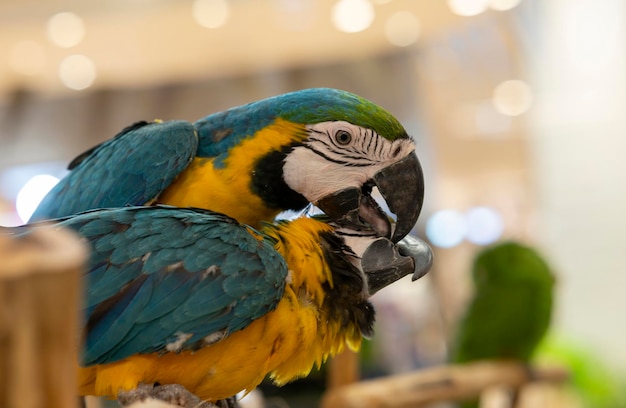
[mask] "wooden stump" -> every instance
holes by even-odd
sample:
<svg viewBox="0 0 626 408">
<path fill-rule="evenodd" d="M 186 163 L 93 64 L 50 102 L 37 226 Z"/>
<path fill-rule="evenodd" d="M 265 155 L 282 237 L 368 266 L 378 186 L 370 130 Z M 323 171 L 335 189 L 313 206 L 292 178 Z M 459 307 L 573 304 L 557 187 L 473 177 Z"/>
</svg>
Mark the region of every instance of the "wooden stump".
<svg viewBox="0 0 626 408">
<path fill-rule="evenodd" d="M 35 408 L 52 407 L 75 408 L 79 402 L 76 391 L 76 366 L 78 345 L 79 291 L 80 276 L 87 257 L 87 250 L 74 234 L 64 231 L 43 228 L 24 237 L 16 238 L 0 234 L 0 406 L 6 408 Z"/>
<path fill-rule="evenodd" d="M 329 365 L 327 383 L 327 388 L 330 389 L 351 384 L 359 381 L 360 377 L 359 371 L 360 367 L 359 360 L 359 354 L 348 349 L 344 349 L 341 353 L 338 354 L 329 361 Z"/>
</svg>

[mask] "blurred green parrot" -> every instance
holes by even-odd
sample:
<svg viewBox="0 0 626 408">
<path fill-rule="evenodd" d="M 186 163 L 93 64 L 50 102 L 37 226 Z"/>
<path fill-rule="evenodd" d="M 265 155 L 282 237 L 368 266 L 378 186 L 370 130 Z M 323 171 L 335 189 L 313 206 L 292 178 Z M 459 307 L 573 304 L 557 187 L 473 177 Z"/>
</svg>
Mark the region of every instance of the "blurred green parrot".
<svg viewBox="0 0 626 408">
<path fill-rule="evenodd" d="M 251 392 L 268 374 L 278 385 L 308 374 L 311 369 L 347 346 L 358 350 L 362 336 L 372 335 L 374 309 L 367 299 L 377 291 L 411 273 L 416 280 L 429 270 L 433 255 L 425 243 L 409 236 L 396 244 L 370 230 L 350 230 L 317 218 L 304 218 L 265 224 L 258 231 L 222 214 L 205 210 L 156 205 L 152 206 L 94 210 L 53 221 L 57 226 L 74 230 L 92 247 L 91 257 L 83 283 L 85 287 L 83 337 L 84 344 L 79 375 L 80 394 L 116 397 L 128 404 L 148 396 L 173 401 L 188 401 L 187 407 L 197 406 L 199 400 L 214 401 L 230 397 L 241 391 Z M 0 230 L 19 235 L 50 225 L 45 222 Z"/>
<path fill-rule="evenodd" d="M 401 124 L 386 110 L 359 96 L 337 89 L 317 88 L 298 91 L 255 102 L 210 115 L 193 123 L 182 121 L 139 122 L 123 130 L 120 134 L 80 155 L 69 164 L 70 173 L 43 199 L 30 221 L 62 217 L 93 209 L 160 204 L 208 209 L 228 215 L 245 224 L 258 228 L 262 221 L 272 221 L 281 210 L 302 210 L 312 202 L 335 221 L 359 229 L 368 228 L 396 243 L 413 228 L 422 206 L 424 188 L 422 171 L 415 150 L 415 144 Z M 372 197 L 374 186 L 378 189 L 387 206 L 396 216 L 395 225 Z"/>
<path fill-rule="evenodd" d="M 472 270 L 475 292 L 457 329 L 456 335 L 452 342 L 451 363 L 464 363 L 478 360 L 497 359 L 515 360 L 525 363 L 529 362 L 533 353 L 549 327 L 552 312 L 554 276 L 545 260 L 533 249 L 514 242 L 505 242 L 483 250 L 475 259 Z"/>
</svg>

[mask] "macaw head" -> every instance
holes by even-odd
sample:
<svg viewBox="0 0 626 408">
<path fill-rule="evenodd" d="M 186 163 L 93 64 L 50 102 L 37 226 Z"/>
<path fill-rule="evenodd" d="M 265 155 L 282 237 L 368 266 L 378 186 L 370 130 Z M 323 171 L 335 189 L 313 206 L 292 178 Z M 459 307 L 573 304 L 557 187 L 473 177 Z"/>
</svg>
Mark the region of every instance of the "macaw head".
<svg viewBox="0 0 626 408">
<path fill-rule="evenodd" d="M 262 139 L 262 143 L 256 143 L 250 188 L 270 207 L 285 210 L 300 210 L 310 203 L 316 205 L 337 223 L 356 229 L 369 229 L 396 242 L 406 235 L 413 227 L 421 210 L 424 192 L 423 174 L 415 150 L 415 144 L 396 118 L 378 105 L 358 96 L 341 90 L 321 88 L 303 90 L 259 101 L 204 118 L 196 123 L 200 139 L 199 156 L 222 156 L 226 161 L 230 147 L 239 146 L 247 139 Z M 373 194 L 376 188 L 395 218 L 395 223 L 390 222 L 390 217 L 375 200 Z M 210 139 L 212 143 L 202 143 L 203 137 Z"/>
</svg>

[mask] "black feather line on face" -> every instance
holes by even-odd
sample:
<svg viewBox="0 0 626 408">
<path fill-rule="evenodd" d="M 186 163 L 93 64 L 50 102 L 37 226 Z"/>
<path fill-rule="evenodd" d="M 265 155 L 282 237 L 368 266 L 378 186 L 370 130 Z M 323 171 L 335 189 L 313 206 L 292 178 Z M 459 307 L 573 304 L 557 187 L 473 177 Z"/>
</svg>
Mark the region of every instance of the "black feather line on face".
<svg viewBox="0 0 626 408">
<path fill-rule="evenodd" d="M 329 319 L 340 322 L 342 328 L 354 326 L 359 329 L 362 335 L 368 337 L 372 335 L 375 318 L 375 311 L 373 305 L 363 297 L 364 280 L 361 273 L 346 257 L 355 256 L 351 249 L 345 245 L 343 239 L 333 233 L 327 232 L 320 234 L 320 240 L 325 260 L 330 266 L 333 279 L 333 288 L 328 284 L 323 285 L 326 293 L 323 307 L 329 312 Z"/>
<path fill-rule="evenodd" d="M 283 172 L 284 161 L 287 155 L 292 151 L 294 147 L 301 145 L 300 143 L 295 143 L 284 147 L 280 150 L 274 150 L 262 157 L 255 163 L 250 186 L 253 193 L 260 197 L 269 208 L 298 211 L 303 209 L 309 204 L 307 199 L 302 195 L 290 188 L 284 181 Z"/>
<path fill-rule="evenodd" d="M 331 162 L 343 165 L 349 167 L 367 167 L 372 165 L 375 163 L 359 163 L 342 160 L 334 159 L 322 152 L 316 149 L 309 144 L 305 144 L 304 147 L 310 150 L 316 154 Z M 348 159 L 354 159 L 356 160 L 363 159 L 362 157 L 346 156 L 342 156 Z"/>
<path fill-rule="evenodd" d="M 353 141 L 347 145 L 341 145 L 337 144 L 334 137 L 328 132 L 324 132 L 316 130 L 311 130 L 312 134 L 305 143 L 304 146 L 318 155 L 329 161 L 339 164 L 352 167 L 364 167 L 377 164 L 377 160 L 373 160 L 374 157 L 381 158 L 381 151 L 374 150 L 370 151 L 370 147 L 373 140 L 380 138 L 374 131 L 370 129 L 358 128 L 358 134 L 353 136 Z M 326 147 L 329 152 L 325 153 L 314 146 L 311 142 L 316 142 Z M 329 153 L 340 157 L 338 158 L 332 158 Z"/>
</svg>

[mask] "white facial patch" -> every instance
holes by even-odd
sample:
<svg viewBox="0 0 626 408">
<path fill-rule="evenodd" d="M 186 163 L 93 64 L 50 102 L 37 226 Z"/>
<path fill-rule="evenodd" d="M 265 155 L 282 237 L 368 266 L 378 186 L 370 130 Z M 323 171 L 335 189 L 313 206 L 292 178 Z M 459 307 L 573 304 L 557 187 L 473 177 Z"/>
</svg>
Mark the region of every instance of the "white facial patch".
<svg viewBox="0 0 626 408">
<path fill-rule="evenodd" d="M 342 235 L 346 245 L 352 249 L 358 259 L 362 258 L 362 257 L 365 252 L 373 242 L 380 238 L 376 236 L 362 236 L 346 235 Z M 360 263 L 354 266 L 357 266 L 360 268 Z M 341 228 L 337 231 L 341 233 Z"/>
<path fill-rule="evenodd" d="M 401 139 L 394 141 L 389 141 L 372 130 L 359 127 L 344 121 L 321 122 L 307 127 L 309 134 L 304 146 L 298 146 L 287 155 L 283 168 L 284 180 L 291 189 L 299 192 L 311 202 L 315 203 L 320 199 L 332 193 L 351 187 L 359 188 L 382 169 L 401 160 L 416 149 L 414 142 L 409 139 Z"/>
</svg>

